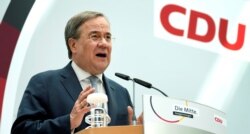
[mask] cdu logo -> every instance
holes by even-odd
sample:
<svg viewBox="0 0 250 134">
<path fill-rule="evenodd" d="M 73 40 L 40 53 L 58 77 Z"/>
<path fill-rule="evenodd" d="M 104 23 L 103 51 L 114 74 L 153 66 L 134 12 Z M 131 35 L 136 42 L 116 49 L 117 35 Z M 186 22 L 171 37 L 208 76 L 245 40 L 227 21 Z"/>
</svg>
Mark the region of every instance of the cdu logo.
<svg viewBox="0 0 250 134">
<path fill-rule="evenodd" d="M 225 119 L 217 115 L 214 115 L 214 122 L 217 124 L 219 124 L 223 126 L 227 126 L 227 123 Z"/>
<path fill-rule="evenodd" d="M 165 40 L 207 50 L 236 57 L 239 57 L 250 61 L 250 54 L 248 50 L 250 50 L 250 40 L 246 37 L 249 37 L 250 35 L 248 28 L 250 24 L 250 19 L 247 15 L 247 12 L 249 12 L 250 6 L 250 2 L 235 4 L 228 6 L 223 6 L 226 4 L 221 0 L 207 0 L 199 1 L 177 0 L 157 0 L 154 4 L 154 32 L 155 36 Z M 231 8 L 238 9 L 233 11 L 232 12 Z"/>
</svg>

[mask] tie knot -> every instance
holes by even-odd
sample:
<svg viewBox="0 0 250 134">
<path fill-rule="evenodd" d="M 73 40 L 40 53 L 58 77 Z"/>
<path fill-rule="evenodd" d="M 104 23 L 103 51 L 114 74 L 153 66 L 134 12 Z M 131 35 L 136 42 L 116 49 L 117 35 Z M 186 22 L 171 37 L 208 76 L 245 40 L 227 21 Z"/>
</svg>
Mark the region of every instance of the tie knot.
<svg viewBox="0 0 250 134">
<path fill-rule="evenodd" d="M 93 88 L 94 87 L 97 91 L 97 84 L 99 80 L 99 78 L 93 75 L 89 77 L 88 78 Z"/>
</svg>

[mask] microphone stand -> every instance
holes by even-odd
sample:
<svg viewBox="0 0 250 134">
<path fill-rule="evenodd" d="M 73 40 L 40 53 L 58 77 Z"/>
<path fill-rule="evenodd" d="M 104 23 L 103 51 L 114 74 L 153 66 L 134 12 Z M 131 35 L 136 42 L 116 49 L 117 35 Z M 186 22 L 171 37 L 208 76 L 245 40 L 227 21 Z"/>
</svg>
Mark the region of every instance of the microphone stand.
<svg viewBox="0 0 250 134">
<path fill-rule="evenodd" d="M 132 125 L 136 125 L 137 121 L 135 114 L 135 82 L 137 82 L 133 79 L 132 79 L 127 75 L 119 73 L 115 73 L 116 76 L 120 78 L 128 81 L 131 80 L 133 81 L 133 104 L 132 102 L 133 108 L 133 112 L 132 121 Z"/>
<path fill-rule="evenodd" d="M 133 111 L 132 124 L 133 125 L 135 126 L 137 121 L 135 114 L 135 82 L 132 78 L 131 80 L 133 81 Z"/>
</svg>

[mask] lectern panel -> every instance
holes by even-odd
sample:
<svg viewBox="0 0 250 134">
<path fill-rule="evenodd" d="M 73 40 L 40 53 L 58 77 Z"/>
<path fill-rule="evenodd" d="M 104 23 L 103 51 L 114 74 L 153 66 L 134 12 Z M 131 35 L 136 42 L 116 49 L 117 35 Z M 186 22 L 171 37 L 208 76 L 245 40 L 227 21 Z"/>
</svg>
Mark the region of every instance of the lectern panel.
<svg viewBox="0 0 250 134">
<path fill-rule="evenodd" d="M 144 134 L 153 134 L 151 133 L 164 134 L 168 133 L 175 134 L 183 134 L 187 133 L 196 134 L 226 134 L 226 120 L 225 113 L 216 109 L 212 108 L 211 107 L 194 102 L 186 100 L 163 97 L 164 96 L 158 96 L 144 95 L 143 98 L 144 123 Z"/>
</svg>

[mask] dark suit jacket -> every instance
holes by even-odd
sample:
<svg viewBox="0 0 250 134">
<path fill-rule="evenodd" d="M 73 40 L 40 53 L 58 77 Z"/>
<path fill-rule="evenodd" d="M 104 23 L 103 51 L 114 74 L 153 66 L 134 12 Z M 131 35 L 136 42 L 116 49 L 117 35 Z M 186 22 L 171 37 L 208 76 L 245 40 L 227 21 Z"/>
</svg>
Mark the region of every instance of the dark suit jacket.
<svg viewBox="0 0 250 134">
<path fill-rule="evenodd" d="M 36 75 L 32 77 L 24 93 L 21 103 L 19 107 L 17 118 L 13 124 L 11 132 L 13 134 L 70 134 L 70 119 L 69 115 L 79 94 L 82 90 L 82 89 L 76 75 L 71 66 L 71 61 L 67 66 L 62 69 L 44 72 Z M 105 90 L 108 97 L 108 107 L 109 115 L 111 118 L 111 123 L 108 125 L 128 125 L 128 117 L 127 106 L 132 106 L 130 97 L 128 92 L 125 88 L 113 81 L 109 79 L 103 75 L 103 81 Z M 75 129 L 75 132 L 84 129 L 87 125 L 83 119 L 81 126 Z"/>
</svg>

